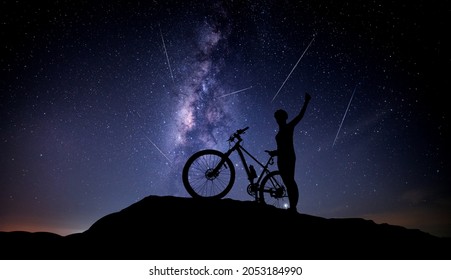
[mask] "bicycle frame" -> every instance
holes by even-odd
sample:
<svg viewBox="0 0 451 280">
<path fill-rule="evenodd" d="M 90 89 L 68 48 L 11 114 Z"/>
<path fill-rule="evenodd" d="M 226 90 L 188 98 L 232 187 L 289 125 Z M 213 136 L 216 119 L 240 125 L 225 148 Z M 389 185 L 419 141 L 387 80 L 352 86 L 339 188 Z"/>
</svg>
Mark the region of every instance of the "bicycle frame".
<svg viewBox="0 0 451 280">
<path fill-rule="evenodd" d="M 225 154 L 226 158 L 229 158 L 231 154 L 235 151 L 237 152 L 241 161 L 244 166 L 245 171 L 248 176 L 248 180 L 252 185 L 254 183 L 250 176 L 251 172 L 247 163 L 244 153 L 246 154 L 258 164 L 263 168 L 263 169 L 259 176 L 258 177 L 256 184 L 258 184 L 259 185 L 265 174 L 267 174 L 270 172 L 268 168 L 268 166 L 273 164 L 273 158 L 271 155 L 265 165 L 261 162 L 251 154 L 242 146 L 241 145 L 242 140 L 240 136 L 237 136 L 237 141 Z M 217 171 L 224 163 L 224 159 L 219 162 L 219 163 L 217 167 L 213 172 L 217 172 Z"/>
</svg>

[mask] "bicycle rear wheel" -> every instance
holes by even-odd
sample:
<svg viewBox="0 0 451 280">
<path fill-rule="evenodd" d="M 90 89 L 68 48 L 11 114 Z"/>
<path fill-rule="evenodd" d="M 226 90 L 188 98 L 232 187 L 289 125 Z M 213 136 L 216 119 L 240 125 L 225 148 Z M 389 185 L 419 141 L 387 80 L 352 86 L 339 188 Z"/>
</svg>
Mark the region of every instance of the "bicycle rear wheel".
<svg viewBox="0 0 451 280">
<path fill-rule="evenodd" d="M 194 198 L 223 198 L 231 189 L 235 180 L 235 169 L 230 159 L 221 152 L 216 150 L 207 149 L 194 153 L 187 161 L 183 169 L 182 178 L 184 186 L 188 193 Z M 222 161 L 222 166 L 218 167 L 218 166 Z"/>
<path fill-rule="evenodd" d="M 262 183 L 259 189 L 259 197 L 260 201 L 265 203 L 269 205 L 272 205 L 278 208 L 287 209 L 289 208 L 289 203 L 287 191 L 282 179 L 280 175 L 280 171 L 276 170 L 269 173 L 262 181 Z"/>
</svg>

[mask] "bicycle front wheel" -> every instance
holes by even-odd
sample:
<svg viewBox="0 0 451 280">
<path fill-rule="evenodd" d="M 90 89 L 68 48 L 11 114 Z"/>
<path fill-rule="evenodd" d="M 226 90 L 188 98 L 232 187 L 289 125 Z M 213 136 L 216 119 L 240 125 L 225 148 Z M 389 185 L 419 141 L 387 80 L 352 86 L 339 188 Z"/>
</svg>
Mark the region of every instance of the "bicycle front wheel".
<svg viewBox="0 0 451 280">
<path fill-rule="evenodd" d="M 266 203 L 266 204 L 276 206 L 274 207 L 285 209 L 289 208 L 289 203 L 287 191 L 280 174 L 280 171 L 276 170 L 269 173 L 262 181 L 259 191 L 259 197 L 260 201 Z"/>
<path fill-rule="evenodd" d="M 197 152 L 188 159 L 183 169 L 182 178 L 184 186 L 188 193 L 194 198 L 223 198 L 231 189 L 235 180 L 235 170 L 231 160 L 220 151 L 207 149 Z"/>
</svg>

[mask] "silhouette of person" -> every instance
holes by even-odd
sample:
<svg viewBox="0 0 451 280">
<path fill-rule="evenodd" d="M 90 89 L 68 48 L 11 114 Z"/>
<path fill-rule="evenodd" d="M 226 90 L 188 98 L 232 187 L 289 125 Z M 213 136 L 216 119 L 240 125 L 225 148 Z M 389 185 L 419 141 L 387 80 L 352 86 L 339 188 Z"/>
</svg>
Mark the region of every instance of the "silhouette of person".
<svg viewBox="0 0 451 280">
<path fill-rule="evenodd" d="M 288 210 L 291 212 L 297 212 L 297 205 L 299 197 L 299 192 L 297 184 L 295 180 L 295 167 L 296 157 L 293 140 L 294 136 L 294 130 L 297 124 L 300 122 L 304 115 L 311 98 L 310 94 L 306 93 L 305 96 L 305 100 L 303 106 L 297 116 L 294 117 L 291 121 L 287 123 L 288 115 L 286 111 L 281 109 L 278 110 L 273 114 L 279 127 L 279 131 L 275 137 L 277 145 L 277 150 L 272 151 L 269 153 L 273 156 L 277 156 L 277 165 L 284 183 L 286 187 L 289 201 L 289 206 Z"/>
</svg>

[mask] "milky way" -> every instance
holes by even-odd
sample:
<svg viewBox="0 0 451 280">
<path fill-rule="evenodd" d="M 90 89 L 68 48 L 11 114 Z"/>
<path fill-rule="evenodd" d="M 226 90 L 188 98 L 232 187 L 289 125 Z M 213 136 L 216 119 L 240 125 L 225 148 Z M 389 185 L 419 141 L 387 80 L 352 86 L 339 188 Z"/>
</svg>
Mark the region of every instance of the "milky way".
<svg viewBox="0 0 451 280">
<path fill-rule="evenodd" d="M 196 147 L 213 147 L 217 142 L 217 136 L 223 137 L 221 130 L 231 131 L 228 124 L 232 114 L 226 100 L 225 101 L 216 97 L 223 95 L 225 91 L 221 81 L 218 81 L 216 77 L 221 70 L 221 60 L 216 58 L 220 52 L 224 51 L 227 47 L 227 35 L 210 23 L 206 22 L 199 28 L 198 41 L 198 48 L 193 56 L 195 60 L 186 67 L 188 75 L 182 83 L 179 95 L 179 103 L 177 104 L 176 127 L 176 147 L 182 146 L 192 145 Z"/>
</svg>

